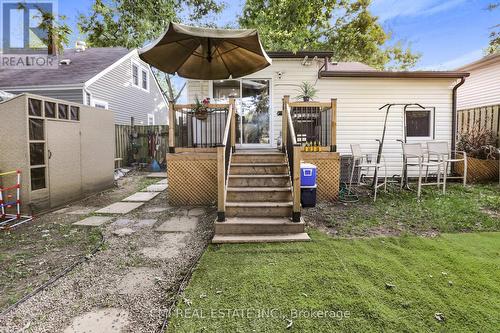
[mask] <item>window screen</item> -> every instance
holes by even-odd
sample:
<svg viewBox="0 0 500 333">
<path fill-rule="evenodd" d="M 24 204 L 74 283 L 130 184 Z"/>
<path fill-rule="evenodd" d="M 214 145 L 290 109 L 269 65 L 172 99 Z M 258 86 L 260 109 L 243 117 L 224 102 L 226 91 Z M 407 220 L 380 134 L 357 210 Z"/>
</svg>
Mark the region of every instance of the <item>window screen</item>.
<svg viewBox="0 0 500 333">
<path fill-rule="evenodd" d="M 42 115 L 42 104 L 40 100 L 28 98 L 28 103 L 29 115 L 32 116 L 36 116 L 41 117 Z"/>
<path fill-rule="evenodd" d="M 133 81 L 133 85 L 138 86 L 139 86 L 139 72 L 138 74 L 139 69 L 137 65 L 133 65 L 132 71 Z"/>
<path fill-rule="evenodd" d="M 29 144 L 30 148 L 30 165 L 34 166 L 37 165 L 41 165 L 45 164 L 44 153 L 44 143 L 31 143 Z"/>
<path fill-rule="evenodd" d="M 58 118 L 61 119 L 68 119 L 68 105 L 62 104 L 58 104 Z"/>
<path fill-rule="evenodd" d="M 56 104 L 52 102 L 45 101 L 45 117 L 52 118 L 56 118 Z"/>
<path fill-rule="evenodd" d="M 46 187 L 45 174 L 45 167 L 41 167 L 39 168 L 35 168 L 31 169 L 31 189 L 32 191 L 45 188 Z"/>
<path fill-rule="evenodd" d="M 29 118 L 29 139 L 32 140 L 44 140 L 44 123 L 43 119 L 41 119 Z"/>
<path fill-rule="evenodd" d="M 73 106 L 71 106 L 70 109 L 70 119 L 73 120 L 79 120 L 79 107 Z"/>
<path fill-rule="evenodd" d="M 417 111 L 406 111 L 406 119 L 407 137 L 431 137 L 431 111 L 429 110 Z"/>
<path fill-rule="evenodd" d="M 148 73 L 144 70 L 142 70 L 142 88 L 146 90 L 148 89 L 147 74 Z"/>
</svg>

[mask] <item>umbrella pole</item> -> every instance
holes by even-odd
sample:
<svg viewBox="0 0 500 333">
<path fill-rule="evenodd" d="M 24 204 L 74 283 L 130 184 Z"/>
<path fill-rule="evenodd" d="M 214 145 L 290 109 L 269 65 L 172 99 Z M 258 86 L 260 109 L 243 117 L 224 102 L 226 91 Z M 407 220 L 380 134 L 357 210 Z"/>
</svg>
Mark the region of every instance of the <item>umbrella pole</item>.
<svg viewBox="0 0 500 333">
<path fill-rule="evenodd" d="M 383 130 L 382 136 L 381 140 L 376 140 L 380 143 L 379 144 L 377 155 L 376 164 L 377 165 L 380 163 L 382 155 L 384 141 L 385 141 L 386 130 L 387 128 L 387 123 L 389 112 L 393 104 L 387 104 L 378 109 L 380 110 L 387 107 L 386 111 Z M 377 176 L 378 178 L 378 169 L 379 168 L 375 167 L 374 175 L 372 183 L 372 186 L 375 187 Z"/>
</svg>

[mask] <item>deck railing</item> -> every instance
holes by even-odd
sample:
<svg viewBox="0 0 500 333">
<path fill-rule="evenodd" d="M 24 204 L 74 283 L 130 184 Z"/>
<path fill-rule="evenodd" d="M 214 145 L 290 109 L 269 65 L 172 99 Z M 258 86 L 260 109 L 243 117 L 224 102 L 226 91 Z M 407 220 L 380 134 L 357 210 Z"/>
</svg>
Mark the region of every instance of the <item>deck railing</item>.
<svg viewBox="0 0 500 333">
<path fill-rule="evenodd" d="M 336 98 L 327 103 L 311 101 L 307 102 L 289 102 L 289 96 L 284 96 L 284 103 L 289 106 L 291 117 L 295 131 L 297 144 L 308 144 L 318 145 L 321 147 L 327 147 L 326 149 L 333 152 L 337 151 L 336 135 L 336 111 L 337 107 Z"/>
<path fill-rule="evenodd" d="M 221 142 L 217 147 L 217 166 L 218 174 L 217 172 L 218 194 L 218 205 L 217 220 L 221 222 L 225 221 L 225 208 L 229 166 L 232 154 L 235 150 L 236 136 L 235 124 L 236 120 L 235 113 L 235 107 L 234 100 L 231 100 L 228 110 L 227 119 L 224 129 Z"/>
<path fill-rule="evenodd" d="M 295 129 L 291 114 L 291 110 L 287 99 L 283 99 L 282 129 L 282 135 L 283 143 L 282 148 L 284 153 L 286 153 L 289 167 L 293 192 L 293 205 L 292 222 L 299 222 L 301 217 L 300 191 L 300 170 L 301 152 L 302 148 L 300 143 L 297 142 Z"/>
<path fill-rule="evenodd" d="M 227 104 L 207 104 L 208 111 L 206 115 L 206 119 L 198 119 L 193 109 L 195 104 L 180 104 L 170 105 L 169 112 L 169 123 L 171 124 L 169 132 L 169 152 L 174 153 L 176 148 L 215 148 L 223 142 L 224 131 L 228 118 L 230 105 L 235 101 Z"/>
</svg>

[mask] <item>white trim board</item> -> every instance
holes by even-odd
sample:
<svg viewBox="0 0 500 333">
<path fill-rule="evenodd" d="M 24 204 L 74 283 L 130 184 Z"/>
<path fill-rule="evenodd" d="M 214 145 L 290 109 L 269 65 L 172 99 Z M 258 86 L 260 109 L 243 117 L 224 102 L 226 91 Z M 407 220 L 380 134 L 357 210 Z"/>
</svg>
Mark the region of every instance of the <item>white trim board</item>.
<svg viewBox="0 0 500 333">
<path fill-rule="evenodd" d="M 134 49 L 119 59 L 114 63 L 109 66 L 102 71 L 97 74 L 93 77 L 85 82 L 84 85 L 85 88 L 96 82 L 99 79 L 121 64 L 124 61 L 136 53 L 137 53 L 137 49 Z"/>
</svg>

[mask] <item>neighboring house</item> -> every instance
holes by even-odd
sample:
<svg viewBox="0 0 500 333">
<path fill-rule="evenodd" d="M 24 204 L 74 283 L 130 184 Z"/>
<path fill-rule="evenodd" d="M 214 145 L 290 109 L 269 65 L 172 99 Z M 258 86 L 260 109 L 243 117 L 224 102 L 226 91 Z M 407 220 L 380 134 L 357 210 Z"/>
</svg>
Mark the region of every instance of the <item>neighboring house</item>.
<svg viewBox="0 0 500 333">
<path fill-rule="evenodd" d="M 125 48 L 89 48 L 87 49 L 68 49 L 59 57 L 60 63 L 58 69 L 30 70 L 22 69 L 0 70 L 0 89 L 8 92 L 17 94 L 25 92 L 111 110 L 114 114 L 116 124 L 130 124 L 132 116 L 135 124 L 152 125 L 167 124 L 167 103 L 149 66 L 138 57 L 137 50 L 129 50 Z"/>
<path fill-rule="evenodd" d="M 463 71 L 470 72 L 470 76 L 464 84 L 458 89 L 457 104 L 457 109 L 462 110 L 495 105 L 500 105 L 500 53 L 490 55 L 472 63 L 464 66 L 457 69 L 457 71 Z"/>
<path fill-rule="evenodd" d="M 232 97 L 237 98 L 240 125 L 238 131 L 248 129 L 246 119 L 250 119 L 255 108 L 252 104 L 259 99 L 259 95 L 269 94 L 271 102 L 267 107 L 268 116 L 269 123 L 259 125 L 267 128 L 262 137 L 250 142 L 245 142 L 245 135 L 238 135 L 239 141 L 237 147 L 244 148 L 277 147 L 281 139 L 282 121 L 278 113 L 282 108 L 282 97 L 289 94 L 292 100 L 300 93 L 298 89 L 301 82 L 306 81 L 312 83 L 318 90 L 316 101 L 328 102 L 332 99 L 337 99 L 337 139 L 338 151 L 342 154 L 350 154 L 350 144 L 359 143 L 367 153 L 377 153 L 378 144 L 375 140 L 381 138 L 384 124 L 385 111 L 378 109 L 387 103 L 418 103 L 425 107 L 425 111 L 420 111 L 410 108 L 403 115 L 403 107 L 392 107 L 389 117 L 383 153 L 388 164 L 388 175 L 401 174 L 402 156 L 401 143 L 395 140 L 424 143 L 431 140 L 446 141 L 453 145 L 454 135 L 452 131 L 454 88 L 467 73 L 460 72 L 428 71 L 400 72 L 380 71 L 358 62 L 347 62 L 333 63 L 329 60 L 332 54 L 327 52 L 300 52 L 295 54 L 288 52 L 268 52 L 274 63 L 269 67 L 242 79 L 232 80 L 202 81 L 190 80 L 187 86 L 188 102 L 192 102 L 197 95 L 200 99 L 208 96 L 215 102 L 220 102 Z"/>
</svg>

